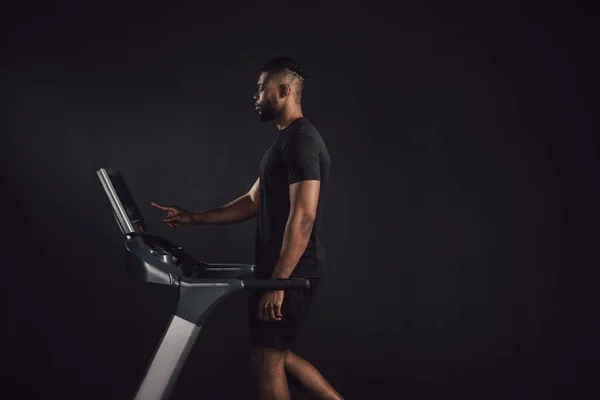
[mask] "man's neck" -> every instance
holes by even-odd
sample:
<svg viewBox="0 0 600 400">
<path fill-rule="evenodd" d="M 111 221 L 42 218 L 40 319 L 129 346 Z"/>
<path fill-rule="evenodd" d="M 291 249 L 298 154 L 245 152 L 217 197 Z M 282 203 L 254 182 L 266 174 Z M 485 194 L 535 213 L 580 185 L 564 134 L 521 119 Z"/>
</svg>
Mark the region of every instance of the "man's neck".
<svg viewBox="0 0 600 400">
<path fill-rule="evenodd" d="M 293 122 L 298 119 L 303 117 L 303 115 L 302 110 L 296 110 L 288 112 L 284 112 L 278 116 L 275 121 L 278 129 L 282 130 L 286 128 Z"/>
</svg>

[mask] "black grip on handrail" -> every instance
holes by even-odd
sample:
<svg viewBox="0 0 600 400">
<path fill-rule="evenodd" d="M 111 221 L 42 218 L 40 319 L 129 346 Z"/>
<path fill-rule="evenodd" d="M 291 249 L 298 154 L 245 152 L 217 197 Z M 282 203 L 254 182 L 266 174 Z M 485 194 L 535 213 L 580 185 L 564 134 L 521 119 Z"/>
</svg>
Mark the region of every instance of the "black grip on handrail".
<svg viewBox="0 0 600 400">
<path fill-rule="evenodd" d="M 282 290 L 306 290 L 310 289 L 310 281 L 306 279 L 296 278 L 290 279 L 243 279 L 243 286 L 245 290 L 261 291 Z"/>
</svg>

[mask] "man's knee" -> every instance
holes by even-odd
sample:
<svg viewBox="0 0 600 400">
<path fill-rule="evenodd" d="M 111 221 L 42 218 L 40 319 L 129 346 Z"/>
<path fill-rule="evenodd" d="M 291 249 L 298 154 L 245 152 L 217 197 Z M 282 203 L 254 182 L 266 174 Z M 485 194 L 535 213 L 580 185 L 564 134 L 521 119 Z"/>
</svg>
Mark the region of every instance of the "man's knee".
<svg viewBox="0 0 600 400">
<path fill-rule="evenodd" d="M 292 362 L 293 358 L 295 355 L 291 350 L 287 350 L 285 353 L 284 358 L 284 363 L 287 365 L 291 360 Z"/>
<path fill-rule="evenodd" d="M 268 371 L 276 370 L 284 366 L 285 361 L 286 357 L 289 353 L 289 350 L 282 350 L 274 348 L 264 347 L 253 347 L 251 356 L 252 358 L 252 363 L 253 367 L 256 372 L 263 370 L 263 371 L 270 370 Z"/>
</svg>

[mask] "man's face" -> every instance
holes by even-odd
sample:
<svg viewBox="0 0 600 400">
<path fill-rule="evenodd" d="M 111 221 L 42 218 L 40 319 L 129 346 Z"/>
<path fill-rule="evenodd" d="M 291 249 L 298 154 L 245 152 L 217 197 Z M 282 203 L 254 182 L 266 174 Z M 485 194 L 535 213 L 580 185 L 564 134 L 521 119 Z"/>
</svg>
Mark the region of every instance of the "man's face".
<svg viewBox="0 0 600 400">
<path fill-rule="evenodd" d="M 280 107 L 278 95 L 278 86 L 275 82 L 268 80 L 268 73 L 262 73 L 259 78 L 258 85 L 258 90 L 254 97 L 255 101 L 255 107 L 260 117 L 261 121 L 270 121 L 274 119 L 280 111 Z"/>
</svg>

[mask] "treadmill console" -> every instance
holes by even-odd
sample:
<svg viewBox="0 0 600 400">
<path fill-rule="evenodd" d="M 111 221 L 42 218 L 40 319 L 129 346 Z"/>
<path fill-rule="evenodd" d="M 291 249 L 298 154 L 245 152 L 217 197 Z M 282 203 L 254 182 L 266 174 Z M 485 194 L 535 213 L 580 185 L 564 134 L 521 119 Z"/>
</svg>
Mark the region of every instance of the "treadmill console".
<svg viewBox="0 0 600 400">
<path fill-rule="evenodd" d="M 121 231 L 126 237 L 125 243 L 127 259 L 127 270 L 129 275 L 146 282 L 171 285 L 176 284 L 181 277 L 198 277 L 202 269 L 209 264 L 196 261 L 179 246 L 175 245 L 164 238 L 146 233 L 147 227 L 145 221 L 122 176 L 119 172 L 102 168 L 96 172 L 111 205 L 113 214 Z"/>
</svg>

